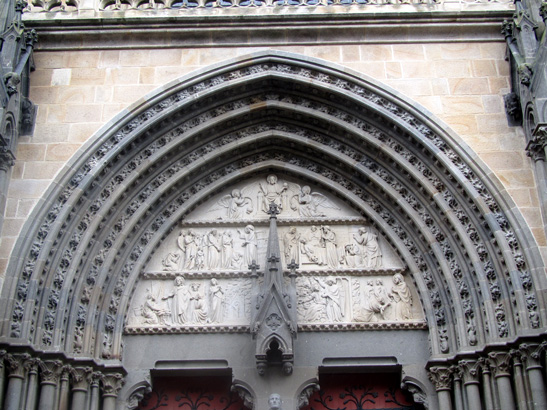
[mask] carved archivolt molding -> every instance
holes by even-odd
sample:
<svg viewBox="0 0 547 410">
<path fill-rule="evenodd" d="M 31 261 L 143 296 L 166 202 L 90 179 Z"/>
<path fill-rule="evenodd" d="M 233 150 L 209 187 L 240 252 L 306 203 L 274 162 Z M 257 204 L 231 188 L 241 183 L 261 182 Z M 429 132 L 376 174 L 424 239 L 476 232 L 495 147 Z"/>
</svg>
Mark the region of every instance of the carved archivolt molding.
<svg viewBox="0 0 547 410">
<path fill-rule="evenodd" d="M 22 340 L 45 349 L 61 346 L 77 355 L 116 359 L 121 357 L 121 339 L 129 312 L 129 303 L 140 279 L 153 255 L 186 216 L 225 189 L 260 174 L 276 173 L 279 177 L 297 181 L 351 208 L 379 234 L 408 270 L 432 332 L 432 355 L 453 353 L 467 346 L 482 345 L 515 335 L 521 329 L 540 329 L 544 322 L 536 293 L 544 287 L 538 255 L 528 230 L 511 211 L 512 204 L 453 137 L 404 100 L 373 83 L 319 63 L 276 52 L 240 60 L 171 85 L 113 121 L 90 142 L 85 153 L 71 163 L 45 195 L 44 206 L 34 212 L 15 249 L 3 295 L 5 306 L 3 336 Z M 243 193 L 239 192 L 217 205 L 228 214 L 231 199 L 244 200 L 232 210 L 243 220 L 248 216 Z M 304 220 L 321 217 L 322 207 L 295 212 Z"/>
</svg>

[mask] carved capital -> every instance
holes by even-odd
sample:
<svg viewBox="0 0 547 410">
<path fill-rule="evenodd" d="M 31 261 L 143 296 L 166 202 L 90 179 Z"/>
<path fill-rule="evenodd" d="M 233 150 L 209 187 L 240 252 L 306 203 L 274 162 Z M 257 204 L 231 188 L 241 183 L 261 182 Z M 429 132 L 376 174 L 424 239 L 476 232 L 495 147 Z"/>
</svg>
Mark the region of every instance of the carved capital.
<svg viewBox="0 0 547 410">
<path fill-rule="evenodd" d="M 98 372 L 93 372 L 90 376 L 90 382 L 91 388 L 98 388 L 104 376 L 102 373 L 97 371 Z"/>
<path fill-rule="evenodd" d="M 59 381 L 63 368 L 63 363 L 59 360 L 54 360 L 50 361 L 40 361 L 39 366 L 40 364 L 40 378 L 41 384 L 46 384 L 57 385 Z"/>
<path fill-rule="evenodd" d="M 490 352 L 488 355 L 490 363 L 489 363 L 495 377 L 509 377 L 511 372 L 511 367 L 512 357 L 510 352 Z"/>
<path fill-rule="evenodd" d="M 489 359 L 485 358 L 486 357 L 482 357 L 478 359 L 479 364 L 480 362 L 481 369 L 483 374 L 487 374 L 489 375 L 491 374 L 491 370 L 490 363 Z"/>
<path fill-rule="evenodd" d="M 74 367 L 70 372 L 72 382 L 73 386 L 72 391 L 87 391 L 89 385 L 91 381 L 91 378 L 94 370 L 90 367 Z"/>
<path fill-rule="evenodd" d="M 544 348 L 544 344 L 530 343 L 524 343 L 519 346 L 519 351 L 523 360 L 526 364 L 526 370 L 537 369 L 542 369 L 541 360 L 541 355 Z"/>
<path fill-rule="evenodd" d="M 480 368 L 481 366 L 478 360 L 469 360 L 465 359 L 459 361 L 458 366 L 462 373 L 464 385 L 473 384 L 478 384 L 480 375 Z"/>
<path fill-rule="evenodd" d="M 32 374 L 36 375 L 38 373 L 40 362 L 40 360 L 36 358 L 31 357 L 25 361 L 23 365 L 24 366 L 26 371 L 28 375 Z"/>
<path fill-rule="evenodd" d="M 26 369 L 24 365 L 25 362 L 30 359 L 30 355 L 25 353 L 26 354 L 7 354 L 5 359 L 7 364 L 8 373 L 8 377 L 12 378 L 19 378 L 24 379 Z"/>
<path fill-rule="evenodd" d="M 151 386 L 148 384 L 137 387 L 131 394 L 130 394 L 125 406 L 127 410 L 135 410 L 139 405 L 144 396 L 152 392 Z"/>
<path fill-rule="evenodd" d="M 125 382 L 124 376 L 120 373 L 113 373 L 111 374 L 106 374 L 102 377 L 103 391 L 103 397 L 117 397 L 123 386 Z"/>
<path fill-rule="evenodd" d="M 428 376 L 430 380 L 434 385 L 437 392 L 445 390 L 451 390 L 452 386 L 452 372 L 450 368 L 441 366 L 436 366 L 429 369 Z"/>
</svg>

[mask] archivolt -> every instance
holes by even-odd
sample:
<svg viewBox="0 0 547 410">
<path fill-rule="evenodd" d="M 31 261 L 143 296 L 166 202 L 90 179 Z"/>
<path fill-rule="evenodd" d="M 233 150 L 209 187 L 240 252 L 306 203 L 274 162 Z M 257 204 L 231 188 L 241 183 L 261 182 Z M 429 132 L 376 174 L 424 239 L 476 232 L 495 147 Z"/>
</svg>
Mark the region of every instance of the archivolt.
<svg viewBox="0 0 547 410">
<path fill-rule="evenodd" d="M 374 82 L 319 62 L 284 53 L 258 54 L 216 67 L 172 83 L 120 115 L 104 128 L 74 159 L 48 191 L 17 243 L 3 291 L 3 336 L 47 350 L 61 348 L 71 354 L 99 359 L 120 359 L 125 314 L 141 270 L 159 244 L 187 213 L 228 185 L 264 171 L 290 175 L 317 185 L 346 201 L 374 224 L 406 263 L 420 295 L 430 329 L 432 356 L 441 356 L 511 338 L 520 333 L 539 334 L 546 320 L 540 290 L 545 289 L 544 272 L 534 241 L 506 194 L 462 143 L 424 111 Z"/>
</svg>

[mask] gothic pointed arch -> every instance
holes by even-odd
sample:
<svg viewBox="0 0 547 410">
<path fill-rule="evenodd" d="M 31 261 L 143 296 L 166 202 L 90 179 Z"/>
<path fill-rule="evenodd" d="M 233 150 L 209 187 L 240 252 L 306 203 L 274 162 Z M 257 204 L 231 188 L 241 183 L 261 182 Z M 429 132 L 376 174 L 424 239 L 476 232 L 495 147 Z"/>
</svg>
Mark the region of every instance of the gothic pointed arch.
<svg viewBox="0 0 547 410">
<path fill-rule="evenodd" d="M 225 188 L 260 174 L 274 173 L 314 184 L 345 203 L 370 223 L 404 263 L 417 290 L 427 320 L 432 358 L 441 358 L 514 339 L 518 334 L 539 335 L 545 328 L 545 270 L 532 235 L 502 185 L 467 146 L 433 115 L 387 87 L 344 68 L 292 54 L 268 51 L 216 65 L 170 83 L 118 115 L 95 135 L 60 173 L 25 226 L 12 256 L 3 290 L 1 336 L 6 343 L 25 343 L 39 350 L 63 350 L 70 356 L 117 363 L 122 359 L 124 328 L 132 296 L 147 262 L 184 217 Z M 245 327 L 231 331 L 248 332 Z"/>
</svg>

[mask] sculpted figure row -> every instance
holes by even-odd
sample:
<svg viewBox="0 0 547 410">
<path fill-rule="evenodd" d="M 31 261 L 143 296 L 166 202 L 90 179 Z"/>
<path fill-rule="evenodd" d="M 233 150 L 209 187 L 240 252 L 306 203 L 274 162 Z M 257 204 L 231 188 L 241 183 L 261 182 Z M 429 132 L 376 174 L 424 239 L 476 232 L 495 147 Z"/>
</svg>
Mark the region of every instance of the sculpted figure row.
<svg viewBox="0 0 547 410">
<path fill-rule="evenodd" d="M 297 263 L 309 263 L 336 269 L 343 265 L 352 268 L 380 268 L 382 264 L 382 254 L 378 242 L 377 236 L 370 228 L 364 227 L 358 229 L 358 233 L 353 235 L 353 242 L 339 247 L 336 233 L 328 226 L 312 226 L 305 234 L 301 234 L 294 226 L 283 236 L 284 257 L 287 265 L 293 260 Z M 304 257 L 302 261 L 300 255 Z"/>
<path fill-rule="evenodd" d="M 249 302 L 250 282 L 239 280 L 225 282 L 222 286 L 217 279 L 213 278 L 207 281 L 194 281 L 189 284 L 183 276 L 177 276 L 170 286 L 162 286 L 154 291 L 152 283 L 146 291 L 146 297 L 143 303 L 135 309 L 136 314 L 135 321 L 142 325 L 178 326 L 183 325 L 199 325 L 240 322 L 245 323 L 249 317 Z"/>
<path fill-rule="evenodd" d="M 330 277 L 325 279 L 315 278 L 302 278 L 299 283 L 298 296 L 298 310 L 299 320 L 306 323 L 311 323 L 363 322 L 394 321 L 412 320 L 412 295 L 401 274 L 395 274 L 392 278 L 392 283 L 389 289 L 382 279 L 368 280 L 362 290 L 359 280 L 354 280 L 350 289 L 349 281 L 345 278 L 336 278 Z M 351 307 L 348 303 L 352 299 Z"/>
<path fill-rule="evenodd" d="M 253 260 L 257 260 L 257 239 L 254 225 L 248 225 L 243 229 L 237 229 L 238 241 L 237 245 L 243 252 L 237 252 L 234 243 L 234 235 L 229 229 L 221 233 L 217 229 L 213 229 L 202 235 L 198 234 L 194 229 L 182 230 L 176 242 L 181 252 L 170 252 L 162 259 L 163 271 L 200 270 L 218 270 L 222 269 L 235 270 L 246 269 Z"/>
<path fill-rule="evenodd" d="M 301 277 L 297 279 L 297 305 L 298 321 L 302 323 L 342 323 L 359 322 L 406 321 L 415 319 L 412 312 L 413 301 L 412 294 L 402 275 L 398 273 L 393 275 L 389 284 L 385 284 L 385 279 L 334 277 Z M 209 280 L 194 280 L 190 283 L 180 275 L 171 282 L 158 280 L 149 283 L 144 300 L 134 308 L 136 316 L 130 320 L 129 325 L 146 326 L 174 326 L 220 324 L 246 324 L 250 318 L 251 292 L 251 282 L 243 279 L 225 279 L 220 281 L 214 278 Z"/>
<path fill-rule="evenodd" d="M 337 206 L 323 194 L 311 190 L 310 186 L 303 186 L 285 181 L 280 181 L 274 173 L 266 177 L 265 181 L 260 181 L 256 183 L 252 183 L 241 189 L 233 189 L 231 193 L 220 198 L 210 211 L 224 210 L 224 217 L 231 220 L 254 216 L 263 216 L 267 213 L 271 203 L 276 204 L 281 214 L 286 214 L 292 211 L 298 216 L 307 218 L 326 217 L 326 211 L 330 209 L 339 210 Z"/>
</svg>

